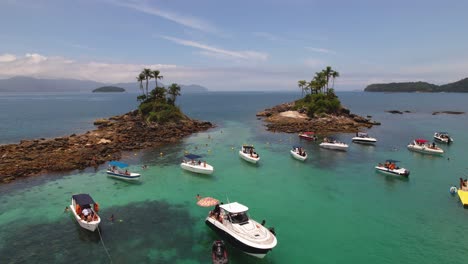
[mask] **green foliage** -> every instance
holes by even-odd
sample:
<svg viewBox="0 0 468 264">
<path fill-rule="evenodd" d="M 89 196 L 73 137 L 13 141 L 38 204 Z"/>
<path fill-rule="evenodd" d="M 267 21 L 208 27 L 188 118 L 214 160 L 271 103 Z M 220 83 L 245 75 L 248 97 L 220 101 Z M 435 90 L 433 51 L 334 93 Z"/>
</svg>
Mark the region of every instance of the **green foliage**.
<svg viewBox="0 0 468 264">
<path fill-rule="evenodd" d="M 309 116 L 313 117 L 318 114 L 335 114 L 339 112 L 341 108 L 341 104 L 337 96 L 331 91 L 327 94 L 323 94 L 321 93 L 317 94 L 307 95 L 303 98 L 296 101 L 294 108 L 296 110 L 302 109 L 306 109 Z"/>
<path fill-rule="evenodd" d="M 184 118 L 183 114 L 178 107 L 167 103 L 168 102 L 154 101 L 147 101 L 140 104 L 139 109 L 141 115 L 148 121 L 153 122 L 164 123 L 172 121 L 172 122 L 176 122 Z"/>
</svg>

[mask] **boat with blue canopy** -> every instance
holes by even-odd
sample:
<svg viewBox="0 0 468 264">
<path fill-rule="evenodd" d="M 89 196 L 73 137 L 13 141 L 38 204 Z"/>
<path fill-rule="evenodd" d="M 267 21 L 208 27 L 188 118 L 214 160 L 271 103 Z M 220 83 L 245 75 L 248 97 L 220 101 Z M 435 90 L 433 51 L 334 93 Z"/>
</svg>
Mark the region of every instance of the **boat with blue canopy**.
<svg viewBox="0 0 468 264">
<path fill-rule="evenodd" d="M 202 156 L 194 154 L 189 154 L 185 155 L 183 160 L 181 164 L 180 165 L 182 169 L 192 172 L 200 174 L 211 174 L 215 171 L 214 170 L 213 166 L 209 165 L 205 160 L 201 160 Z"/>
<path fill-rule="evenodd" d="M 139 180 L 141 175 L 139 173 L 135 173 L 131 172 L 127 169 L 130 165 L 121 162 L 115 161 L 111 161 L 108 166 L 107 173 L 108 177 L 129 181 L 134 181 Z"/>
<path fill-rule="evenodd" d="M 291 155 L 296 159 L 301 161 L 305 161 L 306 160 L 308 155 L 307 154 L 305 150 L 304 150 L 302 146 L 293 146 L 291 150 L 290 151 Z"/>
</svg>

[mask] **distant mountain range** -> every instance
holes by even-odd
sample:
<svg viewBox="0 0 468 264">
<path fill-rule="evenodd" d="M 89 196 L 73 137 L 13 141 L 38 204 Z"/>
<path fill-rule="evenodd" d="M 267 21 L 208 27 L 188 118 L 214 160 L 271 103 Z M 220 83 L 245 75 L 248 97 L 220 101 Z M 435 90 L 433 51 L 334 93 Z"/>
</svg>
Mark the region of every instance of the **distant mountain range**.
<svg viewBox="0 0 468 264">
<path fill-rule="evenodd" d="M 372 84 L 367 86 L 363 91 L 370 92 L 450 92 L 463 93 L 468 92 L 468 77 L 459 81 L 442 85 L 437 85 L 425 82 L 406 82 L 398 83 L 376 84 Z"/>
<path fill-rule="evenodd" d="M 91 93 L 94 89 L 105 86 L 113 86 L 123 88 L 127 91 L 138 93 L 139 91 L 139 85 L 136 81 L 131 83 L 121 83 L 113 84 L 82 80 L 70 79 L 43 79 L 21 76 L 5 79 L 0 79 L 0 92 L 89 92 Z M 205 92 L 210 91 L 206 88 L 199 85 L 181 85 L 181 93 L 192 93 Z M 153 81 L 150 85 L 154 85 Z M 155 87 L 150 86 L 151 89 Z"/>
</svg>

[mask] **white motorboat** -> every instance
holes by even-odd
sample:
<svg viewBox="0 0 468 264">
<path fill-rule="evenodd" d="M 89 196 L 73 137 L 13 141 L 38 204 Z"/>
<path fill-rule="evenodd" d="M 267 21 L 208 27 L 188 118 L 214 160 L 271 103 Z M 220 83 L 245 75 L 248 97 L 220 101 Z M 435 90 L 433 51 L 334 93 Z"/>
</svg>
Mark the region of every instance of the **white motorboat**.
<svg viewBox="0 0 468 264">
<path fill-rule="evenodd" d="M 214 171 L 214 167 L 206 163 L 206 161 L 201 162 L 203 161 L 200 160 L 201 156 L 192 154 L 187 154 L 189 155 L 185 155 L 185 158 L 180 165 L 182 169 L 196 173 L 201 174 L 212 174 Z"/>
<path fill-rule="evenodd" d="M 226 241 L 227 241 L 233 246 L 241 250 L 250 255 L 260 258 L 262 258 L 278 244 L 273 230 L 265 227 L 252 219 L 249 219 L 247 214 L 248 208 L 240 203 L 234 202 L 233 203 L 225 204 L 215 207 L 215 210 L 211 211 L 205 221 L 205 223 Z"/>
<path fill-rule="evenodd" d="M 71 202 L 70 209 L 74 215 L 75 218 L 79 225 L 83 228 L 93 232 L 97 229 L 99 224 L 101 220 L 97 213 L 99 210 L 99 205 L 93 200 L 89 194 L 78 194 L 72 196 Z"/>
<path fill-rule="evenodd" d="M 366 133 L 362 132 L 358 132 L 355 137 L 352 138 L 352 142 L 356 143 L 367 144 L 375 144 L 377 141 L 377 139 L 371 137 Z"/>
<path fill-rule="evenodd" d="M 424 139 L 417 139 L 410 143 L 407 147 L 409 150 L 425 154 L 437 155 L 441 155 L 445 152 L 443 150 L 435 145 L 435 143 L 429 144 L 427 144 L 428 141 Z"/>
<path fill-rule="evenodd" d="M 324 138 L 323 142 L 319 144 L 320 147 L 328 149 L 336 150 L 340 150 L 345 151 L 348 149 L 348 145 L 342 142 L 340 142 L 332 138 Z"/>
<path fill-rule="evenodd" d="M 449 144 L 453 142 L 453 138 L 451 138 L 447 132 L 437 132 L 435 133 L 434 134 L 434 139 L 440 142 Z"/>
<path fill-rule="evenodd" d="M 241 148 L 240 152 L 239 150 L 239 156 L 246 161 L 252 163 L 257 164 L 260 159 L 260 157 L 258 153 L 256 153 L 255 148 L 252 146 L 248 145 L 243 145 Z"/>
<path fill-rule="evenodd" d="M 396 166 L 396 163 L 400 161 L 392 160 L 388 160 L 383 164 L 379 163 L 375 168 L 378 172 L 389 175 L 394 175 L 398 176 L 409 177 L 410 171 L 404 168 L 399 168 L 401 167 Z"/>
<path fill-rule="evenodd" d="M 291 155 L 296 159 L 301 161 L 305 161 L 306 160 L 308 156 L 306 151 L 300 146 L 293 146 L 293 147 L 290 151 Z"/>
<path fill-rule="evenodd" d="M 138 173 L 134 173 L 127 170 L 129 169 L 124 169 L 128 167 L 128 164 L 116 161 L 111 161 L 106 172 L 108 177 L 129 181 L 134 181 L 139 180 L 141 175 Z"/>
<path fill-rule="evenodd" d="M 317 137 L 314 132 L 303 132 L 299 134 L 299 136 L 300 138 L 312 141 L 316 141 L 317 139 Z"/>
</svg>

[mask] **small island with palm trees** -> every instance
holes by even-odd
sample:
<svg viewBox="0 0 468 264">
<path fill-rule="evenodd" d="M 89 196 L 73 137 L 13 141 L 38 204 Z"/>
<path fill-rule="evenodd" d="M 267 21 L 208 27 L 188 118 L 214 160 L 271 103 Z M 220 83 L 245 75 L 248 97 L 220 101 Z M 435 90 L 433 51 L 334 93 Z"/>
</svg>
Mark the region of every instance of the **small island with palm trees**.
<svg viewBox="0 0 468 264">
<path fill-rule="evenodd" d="M 0 145 L 0 152 L 2 159 L 0 166 L 0 183 L 7 183 L 19 178 L 53 172 L 66 172 L 76 170 L 82 170 L 88 167 L 96 167 L 110 160 L 119 160 L 123 152 L 156 147 L 169 143 L 173 143 L 191 134 L 209 129 L 213 127 L 211 123 L 192 119 L 183 114 L 176 104 L 177 97 L 181 95 L 181 87 L 174 83 L 167 88 L 158 85 L 158 80 L 164 79 L 159 70 L 144 69 L 137 77 L 138 82 L 141 93 L 137 98 L 140 103 L 137 109 L 125 114 L 95 121 L 96 129 L 80 135 L 73 134 L 69 136 L 47 139 L 22 140 L 17 144 Z M 154 78 L 155 84 L 153 89 L 149 90 L 150 82 Z"/>
<path fill-rule="evenodd" d="M 334 80 L 339 77 L 339 73 L 328 66 L 324 70 L 317 72 L 311 81 L 299 80 L 298 85 L 302 92 L 302 98 L 293 102 L 281 104 L 257 113 L 257 116 L 265 118 L 267 130 L 278 132 L 294 133 L 306 131 L 313 131 L 317 133 L 324 134 L 346 132 L 356 132 L 363 128 L 368 128 L 380 124 L 369 119 L 350 113 L 350 110 L 342 106 L 340 101 L 334 90 Z"/>
</svg>

